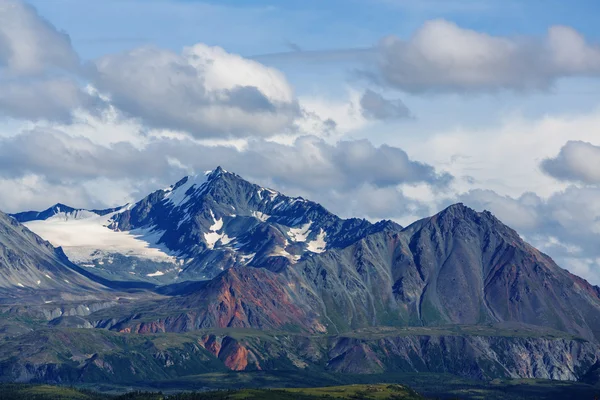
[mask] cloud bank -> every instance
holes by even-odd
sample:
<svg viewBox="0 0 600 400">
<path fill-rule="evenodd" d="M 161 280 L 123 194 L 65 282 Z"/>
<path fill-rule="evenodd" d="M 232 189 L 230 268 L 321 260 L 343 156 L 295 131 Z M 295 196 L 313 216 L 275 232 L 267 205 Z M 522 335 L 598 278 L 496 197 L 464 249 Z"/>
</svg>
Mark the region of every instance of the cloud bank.
<svg viewBox="0 0 600 400">
<path fill-rule="evenodd" d="M 407 40 L 392 35 L 382 39 L 378 44 L 379 58 L 377 68 L 370 76 L 379 83 L 411 93 L 436 92 L 486 92 L 506 89 L 518 91 L 532 91 L 547 90 L 560 78 L 575 76 L 600 76 L 600 46 L 586 42 L 583 36 L 572 28 L 564 26 L 551 26 L 544 38 L 494 36 L 464 28 L 445 20 L 433 20 L 427 22 Z"/>
</svg>

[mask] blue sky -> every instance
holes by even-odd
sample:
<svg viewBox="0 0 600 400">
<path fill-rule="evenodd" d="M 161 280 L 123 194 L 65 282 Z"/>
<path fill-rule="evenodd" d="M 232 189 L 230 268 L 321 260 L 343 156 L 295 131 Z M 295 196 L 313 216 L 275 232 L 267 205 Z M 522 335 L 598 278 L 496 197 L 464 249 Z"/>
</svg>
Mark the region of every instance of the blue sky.
<svg viewBox="0 0 600 400">
<path fill-rule="evenodd" d="M 500 1 L 493 0 L 471 1 L 342 0 L 269 2 L 265 1 L 231 1 L 207 2 L 192 0 L 104 0 L 29 0 L 41 13 L 59 29 L 69 33 L 75 48 L 85 60 L 145 45 L 153 45 L 177 50 L 198 42 L 221 47 L 247 57 L 293 52 L 294 45 L 305 51 L 350 50 L 374 46 L 381 38 L 392 34 L 407 38 L 426 21 L 439 18 L 451 20 L 464 28 L 472 29 L 493 35 L 518 36 L 526 35 L 543 36 L 551 25 L 558 24 L 572 26 L 591 40 L 600 39 L 600 32 L 595 15 L 600 9 L 600 4 L 590 0 L 579 0 L 568 3 L 560 0 Z M 477 124 L 515 110 L 530 115 L 588 109 L 596 104 L 593 98 L 600 90 L 596 82 L 573 80 L 559 85 L 543 95 L 515 96 L 511 94 L 462 98 L 459 105 L 454 98 L 416 98 L 411 100 L 419 115 L 431 112 L 449 118 L 456 118 L 457 122 Z M 345 89 L 345 83 L 357 80 L 352 72 L 356 65 L 347 57 L 340 62 L 333 62 L 324 57 L 317 61 L 299 56 L 290 61 L 275 57 L 259 57 L 260 62 L 282 69 L 299 94 L 322 94 L 325 87 L 328 95 L 338 94 Z M 440 106 L 427 107 L 440 101 Z"/>
<path fill-rule="evenodd" d="M 561 24 L 572 26 L 591 39 L 599 37 L 596 15 L 600 8 L 600 4 L 592 0 L 579 0 L 568 2 L 558 0 L 500 1 L 494 0 L 468 1 L 346 0 L 325 0 L 272 2 L 258 1 L 230 1 L 208 2 L 199 1 L 141 0 L 29 0 L 39 11 L 59 28 L 69 32 L 78 51 L 85 57 L 96 57 L 109 51 L 122 50 L 141 43 L 151 43 L 176 49 L 201 41 L 208 44 L 219 45 L 246 56 L 289 50 L 285 42 L 295 43 L 307 50 L 361 47 L 372 45 L 385 35 L 394 34 L 401 36 L 408 36 L 425 21 L 437 18 L 449 19 L 464 27 L 499 35 L 543 35 L 550 25 Z"/>
<path fill-rule="evenodd" d="M 137 199 L 151 190 L 173 183 L 185 174 L 223 166 L 261 184 L 319 201 L 338 214 L 372 219 L 391 218 L 403 224 L 434 213 L 459 200 L 479 210 L 488 209 L 565 267 L 600 284 L 600 83 L 600 2 L 589 0 L 477 0 L 316 0 L 275 2 L 259 1 L 131 0 L 0 0 L 0 209 L 11 211 L 46 207 L 57 201 L 83 207 L 113 206 Z"/>
</svg>

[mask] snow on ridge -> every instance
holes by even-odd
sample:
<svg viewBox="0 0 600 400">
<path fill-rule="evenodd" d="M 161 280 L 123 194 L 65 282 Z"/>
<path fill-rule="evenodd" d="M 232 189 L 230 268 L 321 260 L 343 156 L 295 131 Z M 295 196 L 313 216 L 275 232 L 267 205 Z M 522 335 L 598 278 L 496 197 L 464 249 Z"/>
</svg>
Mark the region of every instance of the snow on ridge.
<svg viewBox="0 0 600 400">
<path fill-rule="evenodd" d="M 307 250 L 314 253 L 322 253 L 325 251 L 327 244 L 325 240 L 326 234 L 326 233 L 322 228 L 316 238 L 316 239 L 312 241 L 307 243 Z"/>
<path fill-rule="evenodd" d="M 297 228 L 290 228 L 288 232 L 288 234 L 293 241 L 298 242 L 306 242 L 307 237 L 310 235 L 311 231 L 310 229 L 312 225 L 312 221 L 311 221 L 306 224 Z"/>
<path fill-rule="evenodd" d="M 228 237 L 226 233 L 218 233 L 223 227 L 223 218 L 217 219 L 216 218 L 212 210 L 210 210 L 211 215 L 214 222 L 209 228 L 209 232 L 203 234 L 208 248 L 212 250 L 219 241 L 221 242 L 221 245 L 226 245 L 236 239 Z"/>
<path fill-rule="evenodd" d="M 138 229 L 130 231 L 116 231 L 107 227 L 113 222 L 112 217 L 126 210 L 129 205 L 117 211 L 103 216 L 90 212 L 83 214 L 79 214 L 80 218 L 73 219 L 53 218 L 43 221 L 31 221 L 24 224 L 32 231 L 50 242 L 55 246 L 60 246 L 71 260 L 78 263 L 89 262 L 98 258 L 98 254 L 102 255 L 116 253 L 164 262 L 175 262 L 176 258 L 172 255 L 162 246 L 157 244 L 163 232 L 150 229 Z"/>
<path fill-rule="evenodd" d="M 172 186 L 166 190 L 165 199 L 177 208 L 184 205 L 190 200 L 190 196 L 187 195 L 188 190 L 194 187 L 197 189 L 202 187 L 207 181 L 207 175 L 196 175 L 194 176 L 188 176 L 186 182 L 177 188 L 176 189 Z"/>
</svg>

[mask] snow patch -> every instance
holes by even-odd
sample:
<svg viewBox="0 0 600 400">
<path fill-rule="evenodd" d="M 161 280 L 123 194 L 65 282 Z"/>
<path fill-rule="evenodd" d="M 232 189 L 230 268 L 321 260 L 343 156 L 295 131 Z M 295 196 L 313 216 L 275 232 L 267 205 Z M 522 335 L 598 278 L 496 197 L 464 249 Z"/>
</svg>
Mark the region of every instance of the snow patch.
<svg viewBox="0 0 600 400">
<path fill-rule="evenodd" d="M 312 222 L 308 222 L 308 223 L 298 228 L 290 228 L 288 232 L 288 234 L 293 241 L 296 242 L 306 242 L 307 238 L 310 234 L 311 233 L 310 229 L 312 225 Z"/>
<path fill-rule="evenodd" d="M 169 262 L 175 262 L 176 258 L 167 252 L 169 250 L 157 243 L 164 232 L 148 229 L 140 229 L 129 231 L 115 231 L 109 228 L 113 216 L 125 210 L 128 206 L 116 212 L 101 216 L 94 213 L 88 214 L 86 218 L 70 219 L 51 218 L 44 221 L 31 221 L 24 224 L 29 229 L 54 245 L 62 247 L 67 256 L 74 262 L 87 264 L 109 254 L 120 254 L 158 261 Z M 103 261 L 97 264 L 103 265 Z"/>
<path fill-rule="evenodd" d="M 149 274 L 145 275 L 149 277 L 154 277 L 163 276 L 164 274 L 164 272 L 160 271 L 156 271 L 156 272 Z"/>
<path fill-rule="evenodd" d="M 223 228 L 223 218 L 217 220 L 214 215 L 212 209 L 210 212 L 214 222 L 209 228 L 210 232 L 204 233 L 204 237 L 208 248 L 213 250 L 217 242 L 221 241 L 221 245 L 225 245 L 231 242 L 234 238 L 230 238 L 224 233 L 219 233 L 217 232 Z"/>
<path fill-rule="evenodd" d="M 218 242 L 221 237 L 221 235 L 215 232 L 208 232 L 210 233 L 205 233 L 204 236 L 206 243 L 209 249 L 214 249 L 215 244 Z"/>
<path fill-rule="evenodd" d="M 252 216 L 258 219 L 263 222 L 266 222 L 271 216 L 258 211 L 252 211 Z"/>
<path fill-rule="evenodd" d="M 274 190 L 268 188 L 264 188 L 264 190 L 268 192 L 271 201 L 275 199 L 280 193 Z"/>
<path fill-rule="evenodd" d="M 322 253 L 325 251 L 327 244 L 325 240 L 326 234 L 323 230 L 322 228 L 316 239 L 312 241 L 307 243 L 307 250 L 314 253 Z"/>
<path fill-rule="evenodd" d="M 228 234 L 223 234 L 223 236 L 221 238 L 221 243 L 222 245 L 226 245 L 235 240 L 235 238 L 231 238 L 226 235 Z"/>
<path fill-rule="evenodd" d="M 256 255 L 256 253 L 249 253 L 251 254 L 240 255 L 240 257 L 239 257 L 241 262 L 247 264 L 253 260 Z"/>
<path fill-rule="evenodd" d="M 281 247 L 277 246 L 270 255 L 271 256 L 282 256 L 287 258 L 293 263 L 297 262 L 301 257 L 300 255 L 293 255 L 288 252 L 285 248 L 287 247 L 288 243 L 286 240 L 283 246 L 284 247 Z"/>
<path fill-rule="evenodd" d="M 215 232 L 223 228 L 223 220 L 222 218 L 217 220 L 214 215 L 213 211 L 211 210 L 210 212 L 213 220 L 214 222 L 214 224 L 209 227 L 210 231 Z"/>
</svg>

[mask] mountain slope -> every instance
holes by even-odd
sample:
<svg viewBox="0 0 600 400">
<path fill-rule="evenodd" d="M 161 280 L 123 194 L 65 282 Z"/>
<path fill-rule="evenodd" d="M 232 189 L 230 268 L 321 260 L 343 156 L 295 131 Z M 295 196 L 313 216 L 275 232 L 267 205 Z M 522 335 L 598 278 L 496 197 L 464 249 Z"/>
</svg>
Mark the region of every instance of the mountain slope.
<svg viewBox="0 0 600 400">
<path fill-rule="evenodd" d="M 398 258 L 396 268 L 395 294 L 409 307 L 411 315 L 424 325 L 444 323 L 464 323 L 471 324 L 501 321 L 515 321 L 554 328 L 590 338 L 600 338 L 600 297 L 598 288 L 558 267 L 550 258 L 523 241 L 516 232 L 503 224 L 489 212 L 478 213 L 461 204 L 450 207 L 433 217 L 417 222 L 405 229 L 403 233 L 407 239 Z"/>
<path fill-rule="evenodd" d="M 70 264 L 60 249 L 56 249 L 8 215 L 0 212 L 0 288 L 5 290 L 20 291 L 34 290 L 39 291 L 59 291 L 63 293 L 83 293 L 98 292 L 104 288 L 81 275 L 70 268 Z"/>
<path fill-rule="evenodd" d="M 308 255 L 297 263 L 285 265 L 279 269 L 237 267 L 227 270 L 209 282 L 199 285 L 184 286 L 170 294 L 180 295 L 152 307 L 132 307 L 117 315 L 104 312 L 91 316 L 94 326 L 108 319 L 112 323 L 101 325 L 111 329 L 138 332 L 179 332 L 207 328 L 241 327 L 274 330 L 290 329 L 311 332 L 344 332 L 367 327 L 388 326 L 430 326 L 456 324 L 522 323 L 559 330 L 592 340 L 599 340 L 600 306 L 599 290 L 557 266 L 552 260 L 527 244 L 512 230 L 504 225 L 488 212 L 479 213 L 459 204 L 401 230 L 393 224 L 383 222 L 373 226 L 373 232 L 342 249 L 332 248 L 320 254 Z"/>
</svg>

